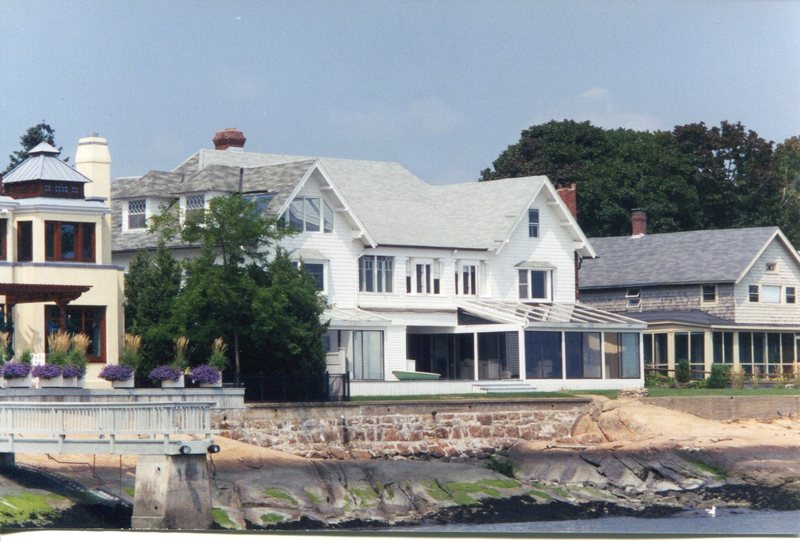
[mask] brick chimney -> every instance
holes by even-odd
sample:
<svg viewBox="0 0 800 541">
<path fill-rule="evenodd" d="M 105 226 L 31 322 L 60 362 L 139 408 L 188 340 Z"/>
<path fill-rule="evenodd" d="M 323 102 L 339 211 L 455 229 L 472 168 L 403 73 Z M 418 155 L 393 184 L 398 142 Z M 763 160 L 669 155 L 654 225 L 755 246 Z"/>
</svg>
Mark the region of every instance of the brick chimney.
<svg viewBox="0 0 800 541">
<path fill-rule="evenodd" d="M 566 205 L 573 217 L 577 220 L 577 198 L 576 185 L 574 182 L 557 189 L 557 191 L 563 201 Z"/>
<path fill-rule="evenodd" d="M 646 235 L 647 225 L 647 217 L 646 213 L 644 209 L 636 208 L 638 209 L 632 209 L 631 221 L 632 229 L 632 237 L 640 237 Z"/>
<path fill-rule="evenodd" d="M 227 128 L 217 132 L 212 140 L 216 150 L 225 150 L 229 148 L 236 148 L 241 149 L 245 146 L 246 139 L 242 131 L 234 128 Z"/>
</svg>

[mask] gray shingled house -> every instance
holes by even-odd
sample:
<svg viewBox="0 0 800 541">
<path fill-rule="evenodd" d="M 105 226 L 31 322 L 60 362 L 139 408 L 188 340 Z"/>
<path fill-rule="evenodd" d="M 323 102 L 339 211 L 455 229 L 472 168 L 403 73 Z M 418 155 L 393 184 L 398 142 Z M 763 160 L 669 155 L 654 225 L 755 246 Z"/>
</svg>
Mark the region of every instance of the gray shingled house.
<svg viewBox="0 0 800 541">
<path fill-rule="evenodd" d="M 677 360 L 689 359 L 693 371 L 709 371 L 712 363 L 724 363 L 749 373 L 776 375 L 790 373 L 800 351 L 800 306 L 797 302 L 797 293 L 800 286 L 800 259 L 794 248 L 778 227 L 707 230 L 648 235 L 645 230 L 646 216 L 639 212 L 634 215 L 634 234 L 630 236 L 589 239 L 599 257 L 583 261 L 580 273 L 580 301 L 594 307 L 645 321 L 649 325 L 643 337 L 643 356 L 646 367 L 663 371 L 674 369 Z"/>
</svg>

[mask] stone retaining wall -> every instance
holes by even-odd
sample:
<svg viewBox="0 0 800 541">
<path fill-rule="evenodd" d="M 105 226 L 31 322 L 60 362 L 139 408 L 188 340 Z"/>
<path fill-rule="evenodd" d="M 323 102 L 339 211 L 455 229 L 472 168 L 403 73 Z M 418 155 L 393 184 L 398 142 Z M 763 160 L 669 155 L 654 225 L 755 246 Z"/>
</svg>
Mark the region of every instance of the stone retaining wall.
<svg viewBox="0 0 800 541">
<path fill-rule="evenodd" d="M 268 404 L 250 405 L 243 411 L 220 412 L 214 415 L 213 423 L 222 436 L 307 457 L 328 458 L 427 457 L 457 459 L 486 456 L 506 449 L 521 440 L 551 439 L 568 436 L 577 418 L 585 411 L 590 399 L 535 399 L 425 401 L 410 403 L 365 402 L 329 404 Z"/>
<path fill-rule="evenodd" d="M 795 417 L 800 415 L 800 395 L 774 395 L 772 396 L 701 396 L 661 397 L 645 398 L 645 403 L 691 414 L 708 419 L 721 420 L 730 420 L 750 418 L 770 419 L 781 417 Z"/>
</svg>

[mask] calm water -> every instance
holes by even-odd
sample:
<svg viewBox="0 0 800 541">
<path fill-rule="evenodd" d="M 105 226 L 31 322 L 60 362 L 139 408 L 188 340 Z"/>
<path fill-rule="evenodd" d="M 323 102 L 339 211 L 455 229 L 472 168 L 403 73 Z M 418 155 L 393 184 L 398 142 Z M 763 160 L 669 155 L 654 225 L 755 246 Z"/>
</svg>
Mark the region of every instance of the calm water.
<svg viewBox="0 0 800 541">
<path fill-rule="evenodd" d="M 759 511 L 735 509 L 717 509 L 717 516 L 711 517 L 700 511 L 685 512 L 666 518 L 607 517 L 594 519 L 487 524 L 469 524 L 422 526 L 410 528 L 395 528 L 391 532 L 409 532 L 488 533 L 552 533 L 639 534 L 752 535 L 767 534 L 800 535 L 800 511 Z"/>
</svg>

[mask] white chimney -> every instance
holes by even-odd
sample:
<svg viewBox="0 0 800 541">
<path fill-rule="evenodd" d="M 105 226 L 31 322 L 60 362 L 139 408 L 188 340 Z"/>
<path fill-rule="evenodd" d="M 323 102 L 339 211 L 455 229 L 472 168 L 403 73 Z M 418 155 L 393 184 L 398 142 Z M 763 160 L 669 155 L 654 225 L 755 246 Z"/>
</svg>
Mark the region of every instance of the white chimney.
<svg viewBox="0 0 800 541">
<path fill-rule="evenodd" d="M 75 168 L 81 173 L 90 179 L 92 183 L 85 186 L 85 197 L 101 197 L 106 199 L 107 204 L 110 204 L 111 160 L 107 140 L 94 132 L 91 136 L 80 138 L 75 157 Z"/>
</svg>

